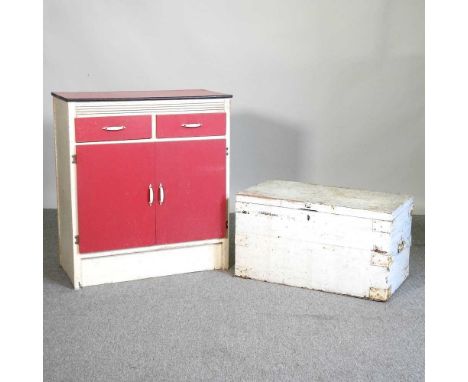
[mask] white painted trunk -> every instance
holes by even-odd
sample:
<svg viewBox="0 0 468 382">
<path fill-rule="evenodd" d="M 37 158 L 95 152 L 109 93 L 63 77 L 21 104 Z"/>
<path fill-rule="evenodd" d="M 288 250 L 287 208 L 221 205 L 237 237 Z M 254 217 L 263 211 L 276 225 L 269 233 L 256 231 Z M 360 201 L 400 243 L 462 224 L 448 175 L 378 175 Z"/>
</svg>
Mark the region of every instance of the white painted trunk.
<svg viewBox="0 0 468 382">
<path fill-rule="evenodd" d="M 411 219 L 412 199 L 404 196 L 311 185 L 293 182 L 269 181 L 238 194 L 236 200 L 236 259 L 235 272 L 237 276 L 384 301 L 388 299 L 407 277 L 411 239 Z"/>
</svg>

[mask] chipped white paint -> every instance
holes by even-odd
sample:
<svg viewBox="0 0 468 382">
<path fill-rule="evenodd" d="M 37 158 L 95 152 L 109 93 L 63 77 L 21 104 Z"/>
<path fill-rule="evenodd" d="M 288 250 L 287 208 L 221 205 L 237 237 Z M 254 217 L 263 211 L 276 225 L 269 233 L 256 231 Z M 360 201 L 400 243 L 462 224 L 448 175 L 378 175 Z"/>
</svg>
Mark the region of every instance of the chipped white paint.
<svg viewBox="0 0 468 382">
<path fill-rule="evenodd" d="M 322 186 L 296 182 L 276 180 L 272 180 L 260 184 L 238 193 L 236 200 L 241 202 L 246 201 L 253 203 L 299 209 L 314 210 L 318 212 L 326 212 L 334 214 L 371 218 L 386 221 L 391 221 L 403 210 L 408 210 L 414 201 L 409 196 L 343 188 Z"/>
<path fill-rule="evenodd" d="M 236 198 L 236 259 L 235 272 L 237 276 L 373 299 L 381 301 L 387 300 L 408 276 L 408 267 L 411 242 L 411 220 L 412 198 L 405 196 L 281 181 L 269 181 L 239 193 Z"/>
</svg>

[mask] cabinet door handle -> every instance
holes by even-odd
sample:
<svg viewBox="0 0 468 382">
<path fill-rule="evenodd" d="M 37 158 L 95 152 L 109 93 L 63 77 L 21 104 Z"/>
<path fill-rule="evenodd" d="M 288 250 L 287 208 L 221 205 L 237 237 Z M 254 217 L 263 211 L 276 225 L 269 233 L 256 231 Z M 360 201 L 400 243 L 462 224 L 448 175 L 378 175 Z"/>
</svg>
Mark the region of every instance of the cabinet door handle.
<svg viewBox="0 0 468 382">
<path fill-rule="evenodd" d="M 181 125 L 182 127 L 189 128 L 197 128 L 202 126 L 202 123 L 185 123 Z"/>
<path fill-rule="evenodd" d="M 109 127 L 104 127 L 101 129 L 108 131 L 118 131 L 122 130 L 126 128 L 125 126 L 107 126 Z"/>
<path fill-rule="evenodd" d="M 159 187 L 159 204 L 162 205 L 164 201 L 164 197 L 165 198 L 163 185 L 160 182 Z"/>
<path fill-rule="evenodd" d="M 152 206 L 154 200 L 154 196 L 152 184 L 150 184 L 149 187 L 149 206 Z"/>
</svg>

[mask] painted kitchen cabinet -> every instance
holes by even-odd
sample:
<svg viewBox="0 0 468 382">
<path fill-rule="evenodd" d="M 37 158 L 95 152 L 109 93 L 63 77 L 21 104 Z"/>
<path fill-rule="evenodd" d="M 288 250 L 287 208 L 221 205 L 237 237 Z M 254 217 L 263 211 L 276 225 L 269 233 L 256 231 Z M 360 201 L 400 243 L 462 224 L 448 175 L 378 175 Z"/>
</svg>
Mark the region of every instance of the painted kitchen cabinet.
<svg viewBox="0 0 468 382">
<path fill-rule="evenodd" d="M 230 95 L 203 90 L 182 90 L 178 91 L 88 93 L 54 92 L 54 118 L 55 132 L 60 264 L 72 281 L 75 289 L 84 286 L 211 269 L 228 269 L 228 228 Z"/>
</svg>

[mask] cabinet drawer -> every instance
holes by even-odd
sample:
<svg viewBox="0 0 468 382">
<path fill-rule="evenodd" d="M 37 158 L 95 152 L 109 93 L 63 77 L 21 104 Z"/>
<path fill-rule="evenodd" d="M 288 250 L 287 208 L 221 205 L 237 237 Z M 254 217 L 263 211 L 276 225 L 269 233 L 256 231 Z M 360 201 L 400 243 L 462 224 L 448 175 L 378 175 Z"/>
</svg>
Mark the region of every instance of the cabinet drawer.
<svg viewBox="0 0 468 382">
<path fill-rule="evenodd" d="M 226 134 L 226 113 L 206 113 L 204 114 L 192 114 L 170 115 L 158 115 L 156 118 L 156 134 L 158 138 L 188 137 L 211 136 L 222 136 Z"/>
<path fill-rule="evenodd" d="M 114 116 L 110 117 L 102 117 L 80 118 L 75 118 L 75 138 L 76 142 L 109 141 L 142 139 L 151 138 L 151 116 Z"/>
</svg>

